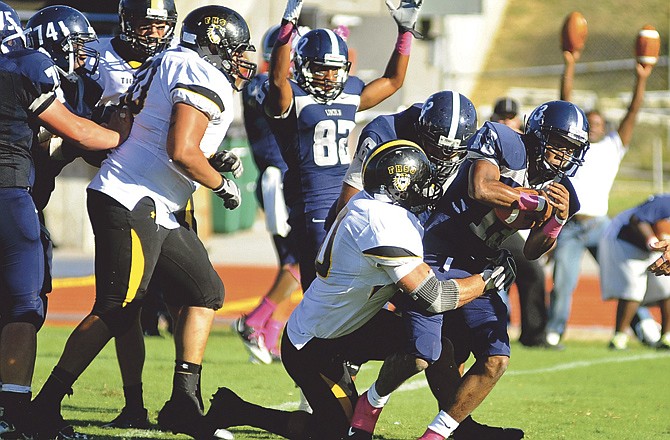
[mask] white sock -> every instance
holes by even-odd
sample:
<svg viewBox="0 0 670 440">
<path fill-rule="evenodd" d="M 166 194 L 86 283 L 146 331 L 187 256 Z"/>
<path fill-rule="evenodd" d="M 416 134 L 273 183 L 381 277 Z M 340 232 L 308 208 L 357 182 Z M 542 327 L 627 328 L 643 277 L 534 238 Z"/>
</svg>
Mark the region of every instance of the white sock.
<svg viewBox="0 0 670 440">
<path fill-rule="evenodd" d="M 376 389 L 376 381 L 370 387 L 367 392 L 367 397 L 369 402 L 373 407 L 377 408 L 381 408 L 385 406 L 389 399 L 391 395 L 381 396 L 379 395 Z"/>
<path fill-rule="evenodd" d="M 428 426 L 428 430 L 429 429 L 447 438 L 454 432 L 459 425 L 459 422 L 455 421 L 451 416 L 444 411 L 441 410 L 434 419 Z"/>
<path fill-rule="evenodd" d="M 31 392 L 31 386 L 26 386 L 22 385 L 12 384 L 3 383 L 1 386 L 1 390 L 4 392 L 21 393 L 25 394 Z"/>
</svg>

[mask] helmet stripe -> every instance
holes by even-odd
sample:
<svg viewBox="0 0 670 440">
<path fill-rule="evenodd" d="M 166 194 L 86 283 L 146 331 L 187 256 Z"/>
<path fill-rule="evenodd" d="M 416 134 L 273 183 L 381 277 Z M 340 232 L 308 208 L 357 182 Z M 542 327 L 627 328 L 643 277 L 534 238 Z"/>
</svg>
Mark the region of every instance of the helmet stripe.
<svg viewBox="0 0 670 440">
<path fill-rule="evenodd" d="M 420 146 L 413 142 L 408 140 L 399 139 L 397 140 L 389 141 L 380 145 L 372 151 L 372 152 L 367 158 L 364 163 L 363 174 L 365 173 L 365 169 L 370 160 L 382 152 L 390 148 L 401 145 L 411 146 L 416 148 L 423 152 L 423 150 Z"/>
<path fill-rule="evenodd" d="M 461 94 L 457 92 L 452 92 L 452 108 L 451 123 L 449 128 L 448 137 L 450 139 L 455 139 L 456 137 L 459 126 L 459 117 L 461 109 Z"/>
<path fill-rule="evenodd" d="M 337 36 L 332 30 L 328 29 L 324 29 L 330 40 L 332 49 L 331 53 L 335 55 L 339 55 L 340 53 L 339 42 L 337 38 Z"/>
<path fill-rule="evenodd" d="M 166 9 L 164 4 L 164 0 L 151 0 L 151 9 Z"/>
</svg>

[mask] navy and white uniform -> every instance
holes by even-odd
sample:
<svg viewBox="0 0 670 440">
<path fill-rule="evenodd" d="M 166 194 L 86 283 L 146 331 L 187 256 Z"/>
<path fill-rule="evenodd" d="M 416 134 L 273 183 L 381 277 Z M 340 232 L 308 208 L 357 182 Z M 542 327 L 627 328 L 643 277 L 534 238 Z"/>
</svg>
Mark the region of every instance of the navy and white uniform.
<svg viewBox="0 0 670 440">
<path fill-rule="evenodd" d="M 603 300 L 614 299 L 639 302 L 646 305 L 650 305 L 670 298 L 670 277 L 656 276 L 646 269 L 659 257 L 660 251 L 650 251 L 642 240 L 636 226 L 630 223 L 634 216 L 637 222 L 653 225 L 660 221 L 670 221 L 670 194 L 663 194 L 650 197 L 647 201 L 633 208 L 626 210 L 614 217 L 600 240 L 598 250 L 598 258 L 600 270 L 600 281 Z M 665 239 L 669 237 L 659 237 L 659 239 Z"/>
<path fill-rule="evenodd" d="M 487 160 L 500 168 L 500 182 L 513 187 L 529 187 L 528 176 L 528 158 L 523 136 L 505 125 L 493 122 L 485 122 L 484 126 L 477 132 L 468 145 L 468 155 L 455 178 L 427 221 L 424 239 L 425 261 L 434 271 L 438 279 L 454 279 L 463 278 L 482 272 L 488 263 L 487 258 L 494 256 L 503 240 L 515 232 L 504 225 L 496 216 L 493 208 L 472 199 L 468 192 L 470 168 L 476 160 Z M 497 355 L 510 356 L 509 337 L 507 333 L 507 308 L 498 293 L 488 292 L 460 308 L 445 315 L 441 332 L 454 343 L 456 363 L 464 362 L 471 352 L 478 358 Z M 414 324 L 419 335 L 414 335 L 416 354 L 436 360 L 440 353 L 441 341 L 434 339 L 422 347 L 419 341 L 427 342 L 428 338 L 421 338 L 420 334 L 425 332 L 434 335 L 436 331 L 437 320 L 432 317 L 432 324 L 427 327 L 422 324 Z M 570 216 L 579 210 L 579 204 L 574 189 L 567 178 L 561 182 L 570 193 Z M 550 183 L 545 181 L 540 187 Z M 420 314 L 415 314 L 421 322 Z"/>
<path fill-rule="evenodd" d="M 45 304 L 40 295 L 43 284 L 45 267 L 44 252 L 40 236 L 40 224 L 30 190 L 34 181 L 34 168 L 30 151 L 39 128 L 37 116 L 55 102 L 58 85 L 58 74 L 54 64 L 48 56 L 35 50 L 19 49 L 0 56 L 0 155 L 0 205 L 4 213 L 0 221 L 0 245 L 2 286 L 0 290 L 4 306 L 0 312 L 1 323 L 28 322 L 39 328 L 44 320 Z"/>
<path fill-rule="evenodd" d="M 283 178 L 288 168 L 281 154 L 280 148 L 268 123 L 268 119 L 260 104 L 267 89 L 266 82 L 268 78 L 267 73 L 261 73 L 252 78 L 242 91 L 242 96 L 244 124 L 254 160 L 259 172 L 256 188 L 256 197 L 265 211 L 267 229 L 272 235 L 281 266 L 298 263 L 298 251 L 296 242 L 288 224 L 288 209 L 286 205 L 283 188 Z"/>
<path fill-rule="evenodd" d="M 317 252 L 326 234 L 325 223 L 328 212 L 332 204 L 339 197 L 342 183 L 350 162 L 348 146 L 348 138 L 355 125 L 355 116 L 360 104 L 360 96 L 365 85 L 359 78 L 350 76 L 345 84 L 343 92 L 335 99 L 325 104 L 321 103 L 291 80 L 294 98 L 290 110 L 282 117 L 269 119 L 271 128 L 276 138 L 288 168 L 284 178 L 284 192 L 289 209 L 289 224 L 295 231 L 300 248 L 300 258 L 301 283 L 304 292 L 316 276 L 314 263 Z"/>
</svg>

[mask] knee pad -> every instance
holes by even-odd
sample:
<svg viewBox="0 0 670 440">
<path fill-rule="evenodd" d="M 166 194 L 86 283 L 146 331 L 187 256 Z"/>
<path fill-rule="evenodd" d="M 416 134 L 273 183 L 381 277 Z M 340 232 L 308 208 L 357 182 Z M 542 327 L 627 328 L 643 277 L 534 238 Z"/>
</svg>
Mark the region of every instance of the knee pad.
<svg viewBox="0 0 670 440">
<path fill-rule="evenodd" d="M 408 353 L 415 357 L 423 360 L 431 364 L 435 362 L 439 359 L 442 352 L 441 339 L 439 335 L 423 334 L 415 338 L 410 339 L 407 349 Z"/>
<path fill-rule="evenodd" d="M 97 305 L 97 302 L 90 314 L 97 316 L 103 321 L 110 331 L 111 335 L 115 337 L 125 334 L 134 323 L 140 310 L 141 301 L 134 301 L 129 303 L 124 307 L 118 306 L 104 310 Z"/>
<path fill-rule="evenodd" d="M 267 229 L 272 235 L 287 236 L 290 230 L 288 223 L 288 212 L 285 201 L 283 191 L 282 173 L 277 167 L 268 167 L 263 173 L 261 179 L 261 189 Z"/>
</svg>

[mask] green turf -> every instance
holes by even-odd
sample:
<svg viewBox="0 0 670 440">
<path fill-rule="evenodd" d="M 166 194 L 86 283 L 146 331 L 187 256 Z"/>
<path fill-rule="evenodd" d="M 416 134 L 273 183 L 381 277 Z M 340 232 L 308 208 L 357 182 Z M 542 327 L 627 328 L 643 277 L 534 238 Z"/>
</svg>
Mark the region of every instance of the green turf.
<svg viewBox="0 0 670 440">
<path fill-rule="evenodd" d="M 526 432 L 526 439 L 555 439 L 670 439 L 670 397 L 670 353 L 659 352 L 632 342 L 629 351 L 619 353 L 608 351 L 604 341 L 567 341 L 567 350 L 560 352 L 530 349 L 514 344 L 510 367 L 492 393 L 474 414 L 476 419 L 485 423 L 522 427 Z M 296 390 L 281 365 L 262 366 L 248 364 L 246 353 L 237 338 L 225 328 L 217 328 L 210 339 L 204 364 L 203 388 L 207 397 L 220 386 L 228 386 L 252 402 L 275 407 L 293 408 L 299 398 Z M 113 418 L 123 404 L 120 378 L 113 347 L 110 343 L 74 386 L 74 395 L 63 402 L 63 415 L 82 431 L 100 439 L 125 438 L 179 438 L 156 430 L 104 430 L 98 427 Z M 376 438 L 393 439 L 409 439 L 418 437 L 435 414 L 436 407 L 422 377 L 417 377 L 395 393 L 380 419 Z M 144 377 L 145 400 L 153 424 L 160 408 L 170 393 L 173 361 L 172 339 L 168 338 L 146 338 L 147 354 Z M 47 326 L 39 334 L 39 346 L 34 388 L 38 390 L 60 354 L 71 329 Z M 278 438 L 247 427 L 233 428 L 237 440 Z M 358 378 L 359 389 L 365 389 L 375 377 L 379 364 L 364 366 Z"/>
</svg>

